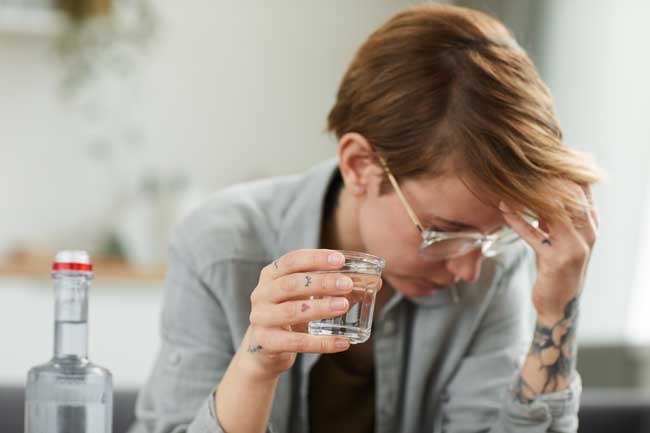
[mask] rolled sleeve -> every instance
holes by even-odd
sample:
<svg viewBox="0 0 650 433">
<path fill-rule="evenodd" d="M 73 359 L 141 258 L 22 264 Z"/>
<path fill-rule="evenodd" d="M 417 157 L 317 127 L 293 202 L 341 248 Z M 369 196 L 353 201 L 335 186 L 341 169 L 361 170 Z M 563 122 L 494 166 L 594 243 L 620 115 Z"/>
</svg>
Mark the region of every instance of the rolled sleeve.
<svg viewBox="0 0 650 433">
<path fill-rule="evenodd" d="M 203 405 L 192 423 L 187 429 L 187 433 L 225 433 L 216 413 L 216 387 Z M 275 433 L 274 429 L 271 425 L 266 429 L 267 433 Z"/>
<path fill-rule="evenodd" d="M 183 431 L 187 433 L 225 433 L 225 431 L 221 425 L 216 414 L 215 402 L 216 388 L 205 401 L 194 419 L 186 430 L 174 430 L 174 433 L 179 433 Z"/>
<path fill-rule="evenodd" d="M 519 402 L 511 393 L 511 398 L 506 399 L 506 403 L 503 409 L 503 418 L 502 423 L 506 425 L 527 427 L 534 421 L 536 429 L 529 429 L 524 431 L 538 432 L 551 432 L 555 433 L 576 432 L 578 428 L 578 413 L 582 388 L 580 375 L 576 372 L 568 388 L 557 392 L 539 395 L 533 402 L 527 404 Z"/>
</svg>

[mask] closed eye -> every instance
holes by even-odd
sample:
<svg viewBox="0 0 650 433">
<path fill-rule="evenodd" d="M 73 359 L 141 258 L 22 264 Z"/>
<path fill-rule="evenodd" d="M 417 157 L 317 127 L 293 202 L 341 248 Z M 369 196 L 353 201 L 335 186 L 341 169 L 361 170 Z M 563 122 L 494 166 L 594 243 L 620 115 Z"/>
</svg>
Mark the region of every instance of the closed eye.
<svg viewBox="0 0 650 433">
<path fill-rule="evenodd" d="M 433 225 L 429 225 L 429 231 L 444 232 L 451 233 L 460 232 L 463 230 L 448 228 L 446 228 Z"/>
</svg>

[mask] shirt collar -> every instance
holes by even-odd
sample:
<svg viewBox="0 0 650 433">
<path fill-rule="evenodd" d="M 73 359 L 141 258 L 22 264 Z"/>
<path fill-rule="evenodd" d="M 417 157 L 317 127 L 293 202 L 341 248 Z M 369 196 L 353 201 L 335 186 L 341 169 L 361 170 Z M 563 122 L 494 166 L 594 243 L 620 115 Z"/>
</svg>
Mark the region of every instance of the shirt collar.
<svg viewBox="0 0 650 433">
<path fill-rule="evenodd" d="M 325 198 L 329 186 L 338 169 L 338 158 L 330 158 L 316 165 L 306 172 L 303 178 L 302 186 L 298 189 L 294 202 L 288 209 L 280 226 L 276 257 L 279 257 L 291 251 L 304 248 L 319 248 Z"/>
</svg>

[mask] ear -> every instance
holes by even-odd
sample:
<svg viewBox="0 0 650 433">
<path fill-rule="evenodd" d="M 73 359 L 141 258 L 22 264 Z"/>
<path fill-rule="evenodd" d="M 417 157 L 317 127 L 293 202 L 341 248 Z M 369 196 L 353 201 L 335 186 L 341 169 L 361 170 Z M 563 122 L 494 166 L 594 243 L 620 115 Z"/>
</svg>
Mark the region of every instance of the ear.
<svg viewBox="0 0 650 433">
<path fill-rule="evenodd" d="M 362 134 L 351 132 L 343 135 L 339 142 L 339 147 L 338 151 L 340 171 L 345 184 L 352 192 L 358 194 L 366 191 L 370 184 L 377 181 L 375 178 L 382 175 L 383 171 L 375 161 L 374 149 L 372 145 Z"/>
</svg>

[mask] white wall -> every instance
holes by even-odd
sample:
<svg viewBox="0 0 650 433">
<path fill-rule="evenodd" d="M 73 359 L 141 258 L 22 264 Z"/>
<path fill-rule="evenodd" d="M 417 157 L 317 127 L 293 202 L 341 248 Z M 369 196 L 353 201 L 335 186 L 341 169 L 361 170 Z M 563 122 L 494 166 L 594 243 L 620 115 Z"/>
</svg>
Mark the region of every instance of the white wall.
<svg viewBox="0 0 650 433">
<path fill-rule="evenodd" d="M 641 208 L 640 213 L 643 223 L 638 240 L 639 244 L 638 251 L 638 264 L 634 277 L 626 321 L 625 336 L 631 342 L 635 344 L 650 346 L 650 177 L 647 183 L 647 187 L 645 197 L 645 208 Z"/>
<path fill-rule="evenodd" d="M 161 299 L 156 285 L 118 281 L 93 283 L 89 296 L 89 323 L 88 354 L 91 360 L 111 370 L 115 388 L 135 388 L 142 385 L 150 373 L 159 350 L 159 317 L 161 306 Z M 47 280 L 0 279 L 0 360 L 0 386 L 7 385 L 19 386 L 24 384 L 28 370 L 33 366 L 47 362 L 52 358 L 54 338 L 54 295 Z"/>
<path fill-rule="evenodd" d="M 142 159 L 141 165 L 160 172 L 189 172 L 196 183 L 211 190 L 230 183 L 260 176 L 299 172 L 319 160 L 334 155 L 334 140 L 322 132 L 340 80 L 357 46 L 382 22 L 410 2 L 400 0 L 272 1 L 229 2 L 155 0 L 161 19 L 161 32 L 144 70 L 138 116 L 142 119 L 147 145 L 143 152 L 127 155 L 121 163 L 134 165 L 133 159 Z M 62 71 L 52 48 L 53 39 L 0 33 L 0 194 L 3 210 L 0 214 L 0 253 L 21 241 L 46 247 L 63 245 L 64 241 L 83 245 L 97 243 L 96 227 L 109 222 L 115 213 L 114 190 L 104 167 L 90 157 L 80 113 L 59 98 Z M 124 107 L 130 107 L 133 101 L 125 100 Z"/>
<path fill-rule="evenodd" d="M 547 27 L 540 45 L 544 76 L 555 97 L 559 116 L 567 141 L 571 145 L 591 152 L 610 174 L 608 180 L 595 188 L 594 193 L 601 220 L 601 228 L 591 264 L 583 301 L 582 317 L 579 334 L 583 342 L 617 340 L 631 336 L 626 326 L 631 307 L 643 298 L 632 290 L 638 268 L 648 268 L 650 263 L 639 263 L 640 240 L 639 235 L 641 227 L 650 224 L 643 202 L 650 196 L 647 192 L 650 168 L 650 128 L 647 117 L 650 112 L 650 58 L 647 44 L 650 39 L 650 3 L 639 0 L 609 1 L 573 0 L 553 0 L 548 3 Z M 635 310 L 635 333 L 641 325 L 650 330 L 650 304 Z M 640 281 L 645 287 L 638 289 L 650 291 L 649 282 Z M 650 344 L 650 335 L 645 330 L 646 342 Z"/>
</svg>

